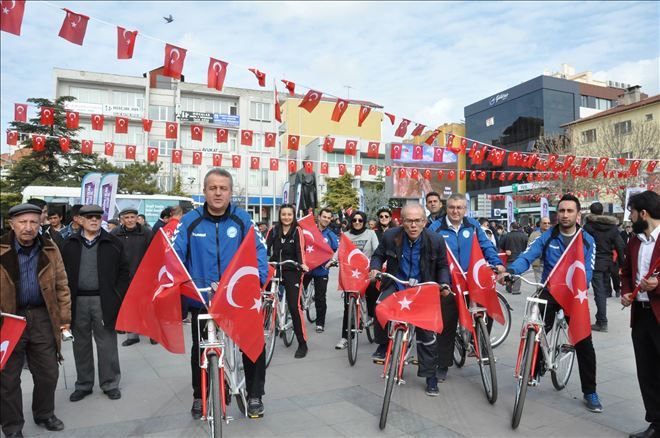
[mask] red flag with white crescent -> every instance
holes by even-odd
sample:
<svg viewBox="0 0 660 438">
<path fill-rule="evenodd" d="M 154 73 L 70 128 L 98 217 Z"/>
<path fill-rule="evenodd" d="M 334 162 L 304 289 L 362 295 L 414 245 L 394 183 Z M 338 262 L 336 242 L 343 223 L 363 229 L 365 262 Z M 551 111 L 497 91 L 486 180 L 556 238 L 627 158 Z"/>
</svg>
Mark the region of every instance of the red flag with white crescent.
<svg viewBox="0 0 660 438">
<path fill-rule="evenodd" d="M 369 142 L 368 144 L 367 153 L 367 157 L 372 158 L 378 158 L 379 154 L 379 142 Z"/>
<path fill-rule="evenodd" d="M 24 10 L 26 2 L 23 0 L 16 0 L 14 1 L 2 1 L 2 18 L 0 21 L 0 30 L 6 32 L 19 36 L 21 33 L 22 22 L 24 14 Z"/>
<path fill-rule="evenodd" d="M 153 121 L 149 119 L 142 119 L 143 131 L 145 132 L 149 132 L 151 131 L 152 123 Z"/>
<path fill-rule="evenodd" d="M 270 161 L 270 170 L 273 171 L 278 171 L 279 169 L 279 159 L 275 158 L 271 158 Z"/>
<path fill-rule="evenodd" d="M 401 155 L 402 151 L 403 148 L 401 143 L 391 143 L 390 148 L 390 158 L 394 160 L 397 160 L 401 159 Z"/>
<path fill-rule="evenodd" d="M 412 159 L 415 160 L 422 160 L 423 158 L 423 147 L 420 145 L 413 145 Z"/>
<path fill-rule="evenodd" d="M 202 141 L 203 135 L 203 126 L 201 125 L 191 125 L 191 139 L 194 141 Z"/>
<path fill-rule="evenodd" d="M 354 170 L 354 176 L 359 177 L 357 176 L 361 176 L 362 172 L 362 170 L 363 166 L 360 164 L 356 164 Z"/>
<path fill-rule="evenodd" d="M 369 260 L 351 241 L 346 235 L 342 233 L 340 239 L 337 257 L 339 264 L 339 290 L 358 292 L 363 296 L 370 281 L 369 276 Z"/>
<path fill-rule="evenodd" d="M 282 111 L 277 88 L 277 84 L 274 80 L 274 92 L 275 112 L 274 116 L 276 120 L 277 121 L 281 123 L 282 123 Z"/>
<path fill-rule="evenodd" d="M 265 87 L 266 75 L 265 73 L 255 68 L 249 68 L 248 70 L 253 73 L 258 81 L 259 86 L 261 87 Z"/>
<path fill-rule="evenodd" d="M 389 177 L 390 176 L 392 175 L 392 167 L 390 166 L 385 166 L 385 176 Z"/>
<path fill-rule="evenodd" d="M 322 93 L 318 91 L 310 89 L 303 98 L 301 102 L 298 106 L 304 109 L 310 113 L 313 111 L 320 102 Z"/>
<path fill-rule="evenodd" d="M 225 128 L 217 128 L 216 131 L 216 142 L 219 143 L 227 143 L 228 141 L 228 130 Z"/>
<path fill-rule="evenodd" d="M 313 173 L 313 162 L 309 161 L 305 161 L 303 164 L 305 172 L 305 173 L 309 174 Z"/>
<path fill-rule="evenodd" d="M 434 156 L 433 161 L 442 163 L 443 161 L 444 150 L 443 148 L 435 147 L 434 150 Z"/>
<path fill-rule="evenodd" d="M 332 113 L 331 118 L 332 121 L 339 122 L 344 114 L 348 108 L 349 101 L 344 99 L 338 98 L 335 106 Z"/>
<path fill-rule="evenodd" d="M 128 133 L 128 118 L 124 117 L 116 117 L 115 120 L 115 133 L 121 134 L 125 134 Z"/>
<path fill-rule="evenodd" d="M 384 111 L 384 115 L 390 120 L 391 125 L 394 125 L 395 121 L 395 115 L 385 112 Z"/>
<path fill-rule="evenodd" d="M 327 175 L 328 173 L 329 166 L 327 162 L 321 162 L 320 167 L 320 174 L 322 174 Z"/>
<path fill-rule="evenodd" d="M 312 270 L 319 266 L 328 262 L 333 257 L 334 252 L 326 241 L 324 237 L 317 227 L 312 214 L 309 214 L 298 220 L 304 239 L 304 256 L 305 264 Z"/>
<path fill-rule="evenodd" d="M 404 119 L 403 118 L 394 134 L 395 136 L 400 137 L 404 137 L 406 134 L 410 120 Z"/>
<path fill-rule="evenodd" d="M 443 327 L 439 286 L 426 284 L 414 287 L 393 293 L 381 301 L 376 307 L 376 316 L 381 326 L 384 328 L 388 321 L 396 320 L 406 322 L 420 328 L 438 333 L 442 333 Z"/>
<path fill-rule="evenodd" d="M 6 141 L 7 145 L 14 146 L 18 145 L 17 144 L 18 136 L 18 132 L 16 131 L 7 131 L 7 137 Z"/>
<path fill-rule="evenodd" d="M 42 151 L 45 149 L 46 139 L 46 137 L 42 135 L 33 135 L 32 138 L 32 146 L 33 150 L 37 152 Z"/>
<path fill-rule="evenodd" d="M 66 125 L 67 129 L 75 129 L 79 128 L 79 112 L 67 111 L 66 114 Z"/>
<path fill-rule="evenodd" d="M 50 107 L 41 107 L 41 111 L 40 109 L 41 114 L 40 121 L 42 125 L 51 126 L 54 124 L 54 109 Z"/>
<path fill-rule="evenodd" d="M 440 131 L 438 130 L 434 130 L 427 138 L 425 141 L 425 142 L 427 145 L 431 145 L 435 142 L 437 137 L 440 133 Z"/>
<path fill-rule="evenodd" d="M 284 83 L 285 87 L 288 91 L 290 96 L 294 96 L 295 94 L 295 83 L 291 81 L 285 80 L 280 80 Z"/>
<path fill-rule="evenodd" d="M 369 175 L 377 175 L 377 169 L 378 171 L 377 165 L 373 164 L 369 166 L 369 172 L 368 170 Z"/>
<path fill-rule="evenodd" d="M 181 164 L 182 160 L 182 150 L 180 149 L 173 149 L 172 152 L 172 163 L 177 164 Z"/>
<path fill-rule="evenodd" d="M 264 140 L 264 146 L 267 147 L 275 147 L 276 145 L 277 134 L 273 132 L 267 132 L 263 135 L 265 135 Z"/>
<path fill-rule="evenodd" d="M 287 145 L 289 150 L 293 150 L 297 151 L 299 149 L 300 137 L 299 135 L 288 135 L 288 140 Z"/>
<path fill-rule="evenodd" d="M 16 103 L 18 104 L 14 104 L 14 121 L 20 122 L 24 122 L 24 124 L 27 120 L 27 104 L 20 104 Z M 4 24 L 4 19 L 3 22 Z"/>
<path fill-rule="evenodd" d="M 288 170 L 291 175 L 297 171 L 297 163 L 295 159 L 289 159 L 288 162 Z"/>
<path fill-rule="evenodd" d="M 89 17 L 84 15 L 73 12 L 68 9 L 63 8 L 66 14 L 59 33 L 60 37 L 72 43 L 82 46 L 86 31 L 86 29 Z"/>
<path fill-rule="evenodd" d="M 322 147 L 325 152 L 333 152 L 334 148 L 335 139 L 334 137 L 326 136 L 324 140 L 323 147 Z"/>
<path fill-rule="evenodd" d="M 210 58 L 210 60 L 207 75 L 207 84 L 208 88 L 217 89 L 215 90 L 222 91 L 223 89 L 224 83 L 227 71 L 227 67 L 228 63 L 214 58 Z"/>
<path fill-rule="evenodd" d="M 253 156 L 250 160 L 250 169 L 252 170 L 256 170 L 260 169 L 260 161 L 259 157 Z"/>
<path fill-rule="evenodd" d="M 70 150 L 70 139 L 64 136 L 59 138 L 59 144 L 62 152 L 67 154 Z"/>
<path fill-rule="evenodd" d="M 202 164 L 203 157 L 203 153 L 199 151 L 194 151 L 193 154 L 192 164 L 198 166 Z"/>
<path fill-rule="evenodd" d="M 81 154 L 86 155 L 91 155 L 92 153 L 93 145 L 93 141 L 91 140 L 82 140 L 81 143 Z"/>
<path fill-rule="evenodd" d="M 473 235 L 471 249 L 470 262 L 467 274 L 467 282 L 470 299 L 482 306 L 486 308 L 487 314 L 492 318 L 501 324 L 504 324 L 504 317 L 496 291 L 496 277 L 494 271 L 489 267 L 487 262 L 484 257 L 477 238 Z"/>
<path fill-rule="evenodd" d="M 103 131 L 104 121 L 104 116 L 100 114 L 92 114 L 91 119 L 91 124 L 92 130 L 94 130 Z"/>
<path fill-rule="evenodd" d="M 241 156 L 239 155 L 232 155 L 232 167 L 235 168 L 240 168 L 241 166 Z"/>
<path fill-rule="evenodd" d="M 424 129 L 426 126 L 427 125 L 420 124 L 418 123 L 415 128 L 412 132 L 411 135 L 414 136 L 418 136 L 422 134 Z"/>
<path fill-rule="evenodd" d="M 0 335 L 0 370 L 3 370 L 7 362 L 19 341 L 27 324 L 25 317 L 2 312 L 0 315 L 1 316 Z"/>
<path fill-rule="evenodd" d="M 113 142 L 105 142 L 104 145 L 104 154 L 107 156 L 113 156 L 114 154 L 114 146 L 115 146 Z"/>
<path fill-rule="evenodd" d="M 125 155 L 127 160 L 135 160 L 136 156 L 136 146 L 134 145 L 126 145 Z"/>
<path fill-rule="evenodd" d="M 122 27 L 118 26 L 117 29 L 117 36 L 118 40 L 117 47 L 117 59 L 131 59 L 133 55 L 136 39 L 138 32 L 137 30 L 133 31 L 129 31 Z"/>
<path fill-rule="evenodd" d="M 150 162 L 156 162 L 158 157 L 158 148 L 154 147 L 148 147 L 147 152 L 147 160 Z"/>
<path fill-rule="evenodd" d="M 371 111 L 371 108 L 367 106 L 361 105 L 359 112 L 358 119 L 358 127 L 361 127 L 364 122 Z"/>
<path fill-rule="evenodd" d="M 216 167 L 221 167 L 222 163 L 222 154 L 218 153 L 214 153 L 213 156 L 213 166 Z"/>
<path fill-rule="evenodd" d="M 346 140 L 344 153 L 346 154 L 344 155 L 356 155 L 357 145 L 357 141 L 353 140 Z"/>
<path fill-rule="evenodd" d="M 165 55 L 163 73 L 164 76 L 172 77 L 174 79 L 180 80 L 181 78 L 183 68 L 187 50 L 170 44 L 166 44 L 165 51 Z"/>
<path fill-rule="evenodd" d="M 338 172 L 340 176 L 341 176 L 345 175 L 346 171 L 346 165 L 343 163 L 339 163 L 338 168 Z"/>
<path fill-rule="evenodd" d="M 447 258 L 450 270 L 452 281 L 452 290 L 454 294 L 458 310 L 459 322 L 465 329 L 470 331 L 475 336 L 472 320 L 464 295 L 468 290 L 468 284 L 464 273 L 460 265 L 454 256 L 449 246 L 445 243 L 447 251 Z"/>
<path fill-rule="evenodd" d="M 165 134 L 166 139 L 177 139 L 178 133 L 178 123 L 174 122 L 166 122 L 165 125 L 166 125 Z"/>
</svg>

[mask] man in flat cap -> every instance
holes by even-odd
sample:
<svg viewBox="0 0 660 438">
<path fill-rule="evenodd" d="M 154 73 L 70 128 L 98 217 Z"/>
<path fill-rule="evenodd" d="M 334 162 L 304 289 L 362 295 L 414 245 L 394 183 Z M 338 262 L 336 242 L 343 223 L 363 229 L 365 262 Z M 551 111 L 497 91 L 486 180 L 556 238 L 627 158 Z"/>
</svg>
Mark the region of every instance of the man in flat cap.
<svg viewBox="0 0 660 438">
<path fill-rule="evenodd" d="M 11 232 L 0 238 L 0 311 L 26 317 L 27 326 L 0 376 L 0 421 L 5 437 L 21 437 L 24 423 L 20 377 L 25 355 L 34 383 L 32 402 L 32 412 L 35 423 L 53 431 L 62 431 L 65 425 L 54 415 L 54 396 L 59 374 L 58 361 L 63 360 L 60 352 L 62 331 L 69 329 L 71 318 L 71 302 L 66 273 L 60 252 L 54 242 L 39 234 L 42 208 L 31 204 L 22 204 L 11 208 L 8 213 Z"/>
<path fill-rule="evenodd" d="M 119 238 L 123 244 L 129 263 L 129 285 L 132 280 L 143 257 L 150 243 L 152 236 L 151 230 L 138 223 L 137 219 L 138 213 L 137 209 L 131 207 L 121 210 L 119 214 L 121 225 L 112 230 L 111 234 Z M 127 339 L 122 342 L 122 346 L 129 346 L 134 344 L 140 342 L 139 335 L 134 333 L 127 333 Z M 155 344 L 154 340 L 151 344 Z"/>
<path fill-rule="evenodd" d="M 119 388 L 120 368 L 115 327 L 116 319 L 128 285 L 128 260 L 123 246 L 120 240 L 101 228 L 102 208 L 95 205 L 87 205 L 80 208 L 81 232 L 73 234 L 65 241 L 62 252 L 72 298 L 72 330 L 74 337 L 73 348 L 77 377 L 74 391 L 70 396 L 70 401 L 76 402 L 91 394 L 94 383 L 94 364 L 92 335 L 97 348 L 99 386 L 111 400 L 119 399 L 121 395 Z"/>
</svg>

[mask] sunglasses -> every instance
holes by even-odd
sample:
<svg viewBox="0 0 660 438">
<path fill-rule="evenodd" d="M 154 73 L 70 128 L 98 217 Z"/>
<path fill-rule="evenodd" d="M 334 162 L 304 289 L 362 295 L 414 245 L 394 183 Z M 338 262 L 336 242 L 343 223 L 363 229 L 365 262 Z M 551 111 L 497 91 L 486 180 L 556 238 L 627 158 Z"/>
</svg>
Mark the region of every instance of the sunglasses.
<svg viewBox="0 0 660 438">
<path fill-rule="evenodd" d="M 88 215 L 84 216 L 85 218 L 89 219 L 93 219 L 100 220 L 102 216 L 100 215 Z"/>
<path fill-rule="evenodd" d="M 383 219 L 387 219 L 391 217 L 388 215 L 380 215 L 379 218 Z"/>
<path fill-rule="evenodd" d="M 352 221 L 352 223 L 363 223 L 363 220 L 360 218 L 354 218 Z"/>
</svg>

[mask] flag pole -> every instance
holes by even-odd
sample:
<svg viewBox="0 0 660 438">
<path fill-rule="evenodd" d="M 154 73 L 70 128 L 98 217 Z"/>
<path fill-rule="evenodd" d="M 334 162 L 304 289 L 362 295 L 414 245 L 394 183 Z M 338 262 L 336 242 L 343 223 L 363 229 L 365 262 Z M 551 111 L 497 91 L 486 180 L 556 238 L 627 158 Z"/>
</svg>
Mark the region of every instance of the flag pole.
<svg viewBox="0 0 660 438">
<path fill-rule="evenodd" d="M 208 312 L 208 307 L 202 295 L 197 286 L 192 279 L 192 278 L 184 263 L 183 263 L 175 249 L 173 248 L 172 244 L 167 236 L 164 232 L 162 228 L 159 228 L 158 232 L 162 233 L 164 238 L 172 252 L 173 252 L 177 259 L 180 263 L 184 270 L 186 274 L 191 280 L 191 282 L 200 300 L 204 305 Z"/>
</svg>

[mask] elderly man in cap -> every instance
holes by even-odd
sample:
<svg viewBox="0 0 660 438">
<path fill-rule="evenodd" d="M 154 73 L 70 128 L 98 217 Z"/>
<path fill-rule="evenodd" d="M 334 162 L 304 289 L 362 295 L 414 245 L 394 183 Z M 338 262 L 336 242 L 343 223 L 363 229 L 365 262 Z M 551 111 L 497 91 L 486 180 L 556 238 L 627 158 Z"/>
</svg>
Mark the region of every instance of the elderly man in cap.
<svg viewBox="0 0 660 438">
<path fill-rule="evenodd" d="M 42 208 L 31 204 L 22 204 L 9 209 L 11 232 L 0 238 L 0 311 L 26 317 L 27 326 L 0 376 L 0 423 L 6 437 L 21 437 L 24 423 L 21 384 L 20 376 L 25 355 L 34 383 L 32 401 L 32 413 L 35 422 L 51 431 L 62 431 L 65 425 L 54 415 L 54 394 L 58 379 L 58 361 L 62 359 L 60 352 L 62 331 L 69 329 L 71 318 L 71 301 L 67 278 L 61 255 L 56 245 L 39 234 Z"/>
<path fill-rule="evenodd" d="M 121 225 L 113 229 L 111 234 L 119 238 L 123 244 L 129 263 L 129 283 L 133 278 L 142 259 L 150 243 L 152 236 L 152 231 L 139 223 L 138 222 L 138 211 L 134 208 L 131 207 L 121 210 L 119 214 Z M 128 333 L 126 340 L 122 342 L 122 346 L 129 346 L 134 344 L 140 342 L 139 335 L 132 333 Z M 156 342 L 151 340 L 152 344 Z"/>
<path fill-rule="evenodd" d="M 98 363 L 99 386 L 112 401 L 122 397 L 119 389 L 120 371 L 115 324 L 119 310 L 128 286 L 128 262 L 123 245 L 119 239 L 101 228 L 102 207 L 94 205 L 85 205 L 80 210 L 82 230 L 67 239 L 62 250 L 72 298 L 72 329 L 74 337 L 73 348 L 77 376 L 75 390 L 70 396 L 70 402 L 78 401 L 91 394 L 94 383 L 94 364 L 92 335 L 96 344 Z"/>
</svg>

